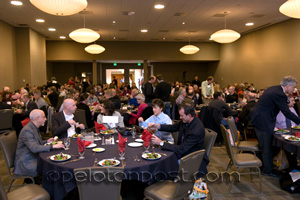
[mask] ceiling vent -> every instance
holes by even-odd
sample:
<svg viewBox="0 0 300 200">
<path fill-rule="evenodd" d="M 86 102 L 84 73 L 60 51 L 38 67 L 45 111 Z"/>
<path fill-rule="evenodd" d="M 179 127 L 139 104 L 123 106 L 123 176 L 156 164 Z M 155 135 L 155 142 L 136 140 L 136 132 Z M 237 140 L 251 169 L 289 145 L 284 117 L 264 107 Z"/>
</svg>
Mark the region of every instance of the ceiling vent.
<svg viewBox="0 0 300 200">
<path fill-rule="evenodd" d="M 174 16 L 185 16 L 187 14 L 185 13 L 175 13 Z"/>
<path fill-rule="evenodd" d="M 136 13 L 133 11 L 125 11 L 127 12 L 122 12 L 123 15 L 130 16 L 134 15 Z"/>
</svg>

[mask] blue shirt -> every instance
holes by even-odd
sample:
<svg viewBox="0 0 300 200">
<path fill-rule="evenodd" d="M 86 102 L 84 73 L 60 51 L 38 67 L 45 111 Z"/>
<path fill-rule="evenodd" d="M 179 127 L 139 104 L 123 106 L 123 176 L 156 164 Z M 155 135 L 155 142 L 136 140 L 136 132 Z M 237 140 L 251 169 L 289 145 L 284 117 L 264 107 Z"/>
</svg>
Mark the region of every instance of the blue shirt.
<svg viewBox="0 0 300 200">
<path fill-rule="evenodd" d="M 172 121 L 169 116 L 162 112 L 159 116 L 157 116 L 153 115 L 146 120 L 147 121 L 139 122 L 139 125 L 144 127 L 148 127 L 148 123 L 162 124 L 167 125 L 172 125 Z M 173 144 L 174 142 L 174 140 L 170 132 L 158 131 L 154 134 L 162 140 L 165 141 L 167 141 Z"/>
<path fill-rule="evenodd" d="M 136 107 L 140 105 L 138 103 L 136 97 L 135 97 L 131 99 L 130 99 L 128 103 L 130 105 L 134 105 Z"/>
</svg>

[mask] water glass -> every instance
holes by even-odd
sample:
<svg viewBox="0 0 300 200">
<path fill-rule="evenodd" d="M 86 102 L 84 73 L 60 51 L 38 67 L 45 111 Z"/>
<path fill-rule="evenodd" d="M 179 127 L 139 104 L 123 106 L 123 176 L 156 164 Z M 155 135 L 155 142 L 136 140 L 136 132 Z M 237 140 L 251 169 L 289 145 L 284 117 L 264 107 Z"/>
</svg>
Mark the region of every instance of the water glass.
<svg viewBox="0 0 300 200">
<path fill-rule="evenodd" d="M 132 136 L 132 138 L 136 138 L 136 131 L 135 127 L 133 127 L 131 132 Z"/>
<path fill-rule="evenodd" d="M 124 154 L 125 156 L 125 151 L 121 152 L 118 154 L 120 155 L 119 160 L 125 160 Z"/>
<path fill-rule="evenodd" d="M 65 138 L 64 142 L 65 148 L 65 150 L 68 150 L 70 145 L 71 141 L 70 137 L 66 137 L 68 138 Z"/>
<path fill-rule="evenodd" d="M 78 147 L 79 156 L 80 154 L 79 159 L 84 159 L 86 157 L 82 156 L 85 154 L 85 149 L 84 147 L 82 152 Z"/>
</svg>

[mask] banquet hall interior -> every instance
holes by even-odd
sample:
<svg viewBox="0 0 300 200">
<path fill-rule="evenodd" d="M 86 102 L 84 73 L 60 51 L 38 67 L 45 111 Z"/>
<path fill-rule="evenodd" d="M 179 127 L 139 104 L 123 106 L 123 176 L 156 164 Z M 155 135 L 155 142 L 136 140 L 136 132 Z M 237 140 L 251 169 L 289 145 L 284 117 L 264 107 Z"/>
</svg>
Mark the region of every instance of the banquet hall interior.
<svg viewBox="0 0 300 200">
<path fill-rule="evenodd" d="M 150 75 L 163 74 L 165 81 L 170 82 L 178 81 L 183 83 L 193 80 L 196 74 L 201 82 L 209 76 L 213 76 L 215 81 L 224 89 L 229 84 L 249 82 L 254 84 L 256 89 L 264 89 L 270 86 L 279 84 L 283 76 L 292 75 L 300 81 L 300 20 L 280 13 L 279 8 L 287 0 L 228 0 L 224 1 L 216 0 L 87 0 L 88 4 L 85 8 L 71 15 L 58 15 L 46 13 L 33 5 L 30 0 L 19 0 L 23 5 L 13 5 L 10 0 L 0 0 L 0 87 L 9 86 L 12 92 L 28 84 L 39 86 L 44 85 L 54 76 L 59 83 L 67 83 L 70 77 L 90 78 L 94 84 L 112 83 L 113 75 L 125 82 L 131 83 L 135 82 L 140 90 L 142 84 L 141 80 L 147 80 Z M 271 177 L 262 177 L 262 194 L 257 194 L 257 189 L 248 176 L 243 176 L 241 182 L 233 187 L 233 193 L 228 192 L 229 182 L 217 181 L 208 185 L 210 192 L 207 199 L 300 199 L 300 194 L 291 194 L 281 189 L 278 180 Z M 229 160 L 224 146 L 213 148 L 208 167 L 208 171 L 224 171 Z M 77 42 L 72 38 L 70 33 L 81 28 L 88 28 L 99 34 L 99 38 L 91 42 Z M 224 43 L 214 41 L 212 34 L 225 28 L 233 30 L 241 36 L 233 42 Z M 4 185 L 8 185 L 9 181 L 2 153 L 0 159 L 0 175 Z M 195 53 L 186 54 L 179 50 L 186 45 L 192 45 L 200 50 Z M 90 53 L 84 49 L 93 44 L 101 45 L 102 53 Z M 156 9 L 155 4 L 163 4 L 164 8 Z"/>
</svg>

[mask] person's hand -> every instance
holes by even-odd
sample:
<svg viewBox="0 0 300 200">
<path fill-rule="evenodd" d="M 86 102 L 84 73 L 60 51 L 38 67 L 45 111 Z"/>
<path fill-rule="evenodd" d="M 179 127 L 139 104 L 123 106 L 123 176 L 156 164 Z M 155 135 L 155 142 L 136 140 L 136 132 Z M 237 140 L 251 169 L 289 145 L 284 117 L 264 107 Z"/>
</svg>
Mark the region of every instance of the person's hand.
<svg viewBox="0 0 300 200">
<path fill-rule="evenodd" d="M 156 127 L 158 129 L 159 128 L 159 124 L 152 123 L 148 123 L 148 127 Z"/>
<path fill-rule="evenodd" d="M 15 112 L 15 113 L 20 114 L 22 113 L 22 110 L 21 109 L 17 109 Z"/>
<path fill-rule="evenodd" d="M 143 122 L 144 121 L 142 117 L 139 117 L 138 120 L 139 122 Z"/>
<path fill-rule="evenodd" d="M 71 125 L 69 126 L 76 125 L 76 122 L 73 120 L 68 120 L 68 123 Z"/>
<path fill-rule="evenodd" d="M 131 115 L 131 112 L 129 111 L 127 111 L 127 114 Z"/>
<path fill-rule="evenodd" d="M 75 127 L 82 129 L 86 129 L 85 128 L 84 124 L 80 124 Z"/>
<path fill-rule="evenodd" d="M 151 140 L 152 144 L 157 145 L 158 145 L 163 141 L 155 135 L 152 135 Z"/>
<path fill-rule="evenodd" d="M 53 149 L 65 149 L 65 148 L 64 144 L 60 143 L 55 144 L 53 145 Z"/>
</svg>

